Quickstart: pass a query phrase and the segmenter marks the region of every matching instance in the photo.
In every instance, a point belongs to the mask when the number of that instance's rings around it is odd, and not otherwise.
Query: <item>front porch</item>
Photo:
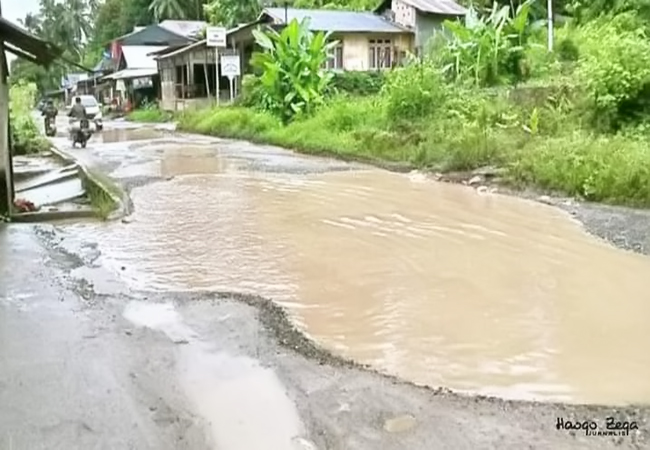
[[[160,107],[167,111],[177,111],[208,106],[216,102],[217,84],[218,80],[219,101],[225,103],[230,101],[230,80],[221,74],[221,67],[217,65],[216,52],[215,48],[207,46],[205,40],[181,48],[158,52],[156,56],[161,82],[161,98]],[[240,71],[244,74],[253,51],[252,44],[248,46],[241,43],[237,46],[233,40],[230,46],[224,49],[219,49],[219,55],[226,55],[239,54],[241,66]],[[237,77],[234,83],[234,89],[235,93],[239,92],[241,84],[241,77]]]

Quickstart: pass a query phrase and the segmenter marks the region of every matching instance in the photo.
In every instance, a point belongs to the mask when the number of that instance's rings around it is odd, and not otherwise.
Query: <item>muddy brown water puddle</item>
[[[147,186],[133,192],[135,211],[132,222],[109,227],[101,240],[105,260],[137,287],[148,289],[175,289],[241,291],[271,297],[289,309],[296,323],[315,339],[335,352],[418,383],[510,398],[596,403],[650,402],[650,355],[643,347],[650,339],[650,259],[612,248],[585,233],[580,225],[555,208],[505,196],[481,195],[470,189],[376,170],[300,175],[243,172],[235,162],[215,159],[207,152],[167,154],[156,170],[168,175],[197,174]]]

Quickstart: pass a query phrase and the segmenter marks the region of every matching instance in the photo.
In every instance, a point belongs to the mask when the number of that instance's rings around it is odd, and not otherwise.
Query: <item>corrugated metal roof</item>
[[[166,59],[182,54],[199,47],[206,45],[206,40],[204,39],[185,46],[172,48],[167,49],[172,51],[166,52],[160,52],[151,55],[157,60]]]
[[[403,2],[412,6],[418,10],[424,12],[442,15],[459,16],[463,16],[467,14],[467,9],[457,3],[453,0],[400,0]]]
[[[139,78],[150,77],[157,74],[158,72],[157,68],[153,69],[145,68],[139,68],[137,69],[126,69],[109,75],[103,78],[106,79],[114,79],[114,80]]]
[[[68,73],[65,77],[66,81],[71,85],[73,85],[81,81],[86,81],[89,77],[90,76],[86,73]]]
[[[310,17],[310,30],[315,31],[338,32],[363,32],[386,33],[403,33],[408,31],[400,27],[375,14],[368,12],[361,12],[334,10],[318,10],[287,8],[286,15],[290,23],[294,18],[301,22],[305,17]],[[277,24],[283,24],[285,21],[285,8],[265,8],[263,12],[274,18]]]
[[[202,21],[171,20],[165,20],[160,22],[159,26],[179,35],[190,38],[193,38],[199,35],[203,29],[207,26],[207,23]]]
[[[167,46],[122,46],[122,52],[126,62],[127,68],[132,69],[136,68],[141,69],[157,69],[157,63],[155,59],[148,54],[167,48]]]

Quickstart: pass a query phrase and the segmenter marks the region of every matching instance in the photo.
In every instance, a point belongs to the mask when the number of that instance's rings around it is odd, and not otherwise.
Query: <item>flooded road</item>
[[[129,146],[95,146],[86,157],[123,162],[112,174],[118,179],[139,176],[169,179],[133,190],[135,212],[127,223],[77,226],[80,237],[99,241],[104,263],[139,289],[176,290],[211,290],[252,293],[271,298],[286,307],[299,327],[318,342],[340,354],[417,383],[509,398],[594,403],[650,402],[650,356],[642,347],[650,338],[650,262],[645,257],[617,250],[586,234],[578,223],[554,208],[505,196],[483,195],[462,186],[435,183],[422,178],[313,159],[248,144],[181,139],[152,141]]]

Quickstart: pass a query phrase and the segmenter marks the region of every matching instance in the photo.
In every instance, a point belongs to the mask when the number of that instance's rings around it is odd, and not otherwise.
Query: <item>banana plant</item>
[[[260,74],[260,86],[264,95],[264,107],[286,122],[299,115],[310,115],[324,100],[327,88],[333,78],[333,74],[323,69],[329,53],[338,43],[329,41],[330,34],[321,32],[313,33],[309,30],[309,19],[305,18],[301,23],[294,19],[280,32],[269,27],[264,31],[255,29],[253,32],[256,43],[262,50],[253,54],[251,63]]]
[[[446,21],[443,25],[451,37],[449,44],[439,55],[448,75],[455,79],[470,80],[473,84],[482,85],[500,84],[504,81],[518,81],[526,76],[523,64],[526,50],[529,46],[529,36],[540,24],[531,22],[530,15],[533,0],[528,0],[514,9],[507,5],[500,6],[495,2],[487,15],[479,16],[472,8],[465,23],[458,21]]]

